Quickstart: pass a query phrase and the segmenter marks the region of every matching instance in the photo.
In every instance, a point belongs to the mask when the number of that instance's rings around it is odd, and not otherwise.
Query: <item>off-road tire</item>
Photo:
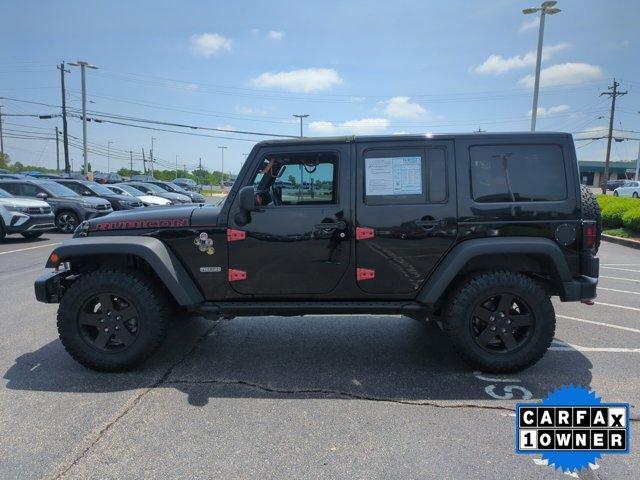
[[[442,319],[444,330],[461,358],[474,369],[492,373],[507,373],[520,371],[536,363],[548,349],[555,334],[555,313],[549,296],[537,282],[523,274],[506,271],[480,273],[458,285],[445,302]],[[515,295],[527,303],[534,319],[533,328],[527,341],[513,352],[489,352],[480,347],[474,338],[471,326],[474,308],[484,298],[502,293]]]
[[[589,188],[584,185],[581,185],[581,196],[582,218],[585,220],[592,220],[596,222],[596,233],[595,252],[597,252],[600,246],[603,226],[600,207],[594,195]]]
[[[24,232],[20,234],[27,239],[35,239],[40,237],[43,233],[44,232]]]
[[[167,304],[164,293],[158,284],[153,278],[132,270],[100,269],[84,275],[72,283],[65,293],[60,303],[57,319],[57,326],[61,342],[70,355],[82,365],[95,370],[108,372],[125,371],[136,367],[152,355],[158,348],[166,336],[167,322]],[[106,291],[112,292],[127,299],[136,309],[139,328],[135,341],[123,351],[109,353],[97,350],[88,344],[82,336],[78,320],[81,310],[88,299]]]

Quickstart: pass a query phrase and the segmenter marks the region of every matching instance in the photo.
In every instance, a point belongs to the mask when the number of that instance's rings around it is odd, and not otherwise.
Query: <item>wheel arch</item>
[[[108,236],[102,237],[70,239],[51,253],[58,256],[57,264],[68,261],[74,267],[79,267],[85,270],[92,270],[106,263],[110,266],[131,266],[149,270],[171,294],[179,305],[186,306],[201,303],[204,299],[202,294],[185,268],[165,244],[156,238],[132,236]],[[57,266],[51,259],[51,254],[45,266],[52,268]]]
[[[502,238],[484,238],[464,241],[453,248],[436,268],[418,294],[417,299],[421,303],[433,305],[445,296],[461,277],[465,277],[476,272],[500,269],[549,276],[548,287],[562,298],[565,293],[566,284],[573,279],[563,254],[556,243],[546,238],[524,237]]]

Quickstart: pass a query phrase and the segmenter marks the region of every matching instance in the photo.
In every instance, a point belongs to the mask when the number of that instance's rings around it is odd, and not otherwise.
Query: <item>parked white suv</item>
[[[51,206],[44,201],[18,197],[13,196],[4,190],[0,189],[0,241],[3,240],[6,234],[20,234],[26,238],[38,238],[43,232],[55,229],[54,217]]]

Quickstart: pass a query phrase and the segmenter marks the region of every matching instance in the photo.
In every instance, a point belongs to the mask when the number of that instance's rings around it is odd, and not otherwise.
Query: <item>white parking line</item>
[[[613,266],[634,267],[640,267],[640,264],[619,263],[618,263],[613,263],[609,264],[601,264],[601,266],[608,266],[606,267]]]
[[[640,292],[636,291],[631,291],[614,289],[602,287],[598,286],[598,290],[602,290],[615,292],[620,293],[631,294],[640,295]]]
[[[573,317],[562,315],[555,315],[559,318],[561,318],[580,322],[617,329],[628,331],[640,334],[640,329],[638,329],[617,325],[589,320]]]
[[[30,250],[41,248],[54,246],[59,245],[62,243],[60,242],[57,243],[47,244],[31,247],[25,248],[9,251],[4,252],[0,252],[0,255],[4,255],[7,254],[20,252]]]
[[[636,311],[640,312],[640,308],[626,306],[601,302],[595,302],[596,305],[600,305],[610,307],[619,308],[627,310]]]
[[[628,281],[633,282],[640,283],[640,280],[634,279],[625,278],[621,277],[617,277],[605,276],[602,275],[598,278],[612,279],[617,280]]]
[[[640,353],[640,348],[607,347],[586,347],[568,343],[557,339],[553,341],[554,344],[548,350],[555,351],[570,351],[593,352],[620,353]]]
[[[626,268],[617,267],[603,266],[602,268],[614,270],[626,271],[631,272],[640,273],[640,270],[638,270]]]

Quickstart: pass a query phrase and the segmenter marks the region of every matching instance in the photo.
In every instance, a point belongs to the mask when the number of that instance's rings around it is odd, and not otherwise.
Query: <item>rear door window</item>
[[[472,196],[475,201],[480,203],[501,202],[520,202],[559,201],[567,198],[567,183],[563,156],[561,147],[557,145],[532,145],[487,145],[470,147]]]

